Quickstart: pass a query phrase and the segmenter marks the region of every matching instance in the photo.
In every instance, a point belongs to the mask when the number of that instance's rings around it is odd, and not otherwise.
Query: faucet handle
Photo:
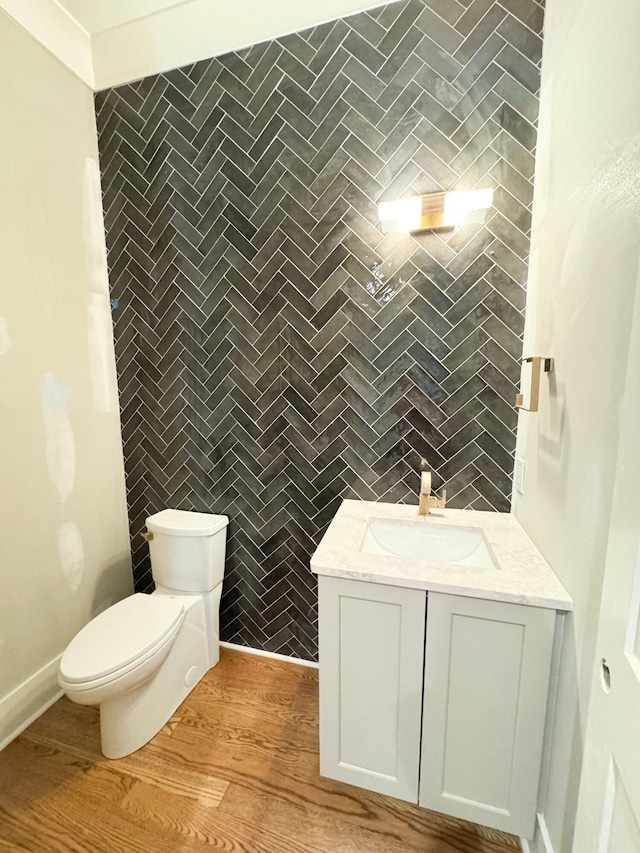
[[[443,489],[441,493],[441,499],[434,495],[429,498],[430,508],[437,509],[442,509],[446,508],[446,489]]]
[[[419,496],[419,501],[418,514],[422,516],[430,514],[431,510],[438,509],[446,509],[446,490],[442,490],[442,497],[438,498],[435,494],[431,495],[421,492]]]

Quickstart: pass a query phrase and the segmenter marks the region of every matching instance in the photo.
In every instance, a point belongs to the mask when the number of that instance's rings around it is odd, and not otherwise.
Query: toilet
[[[83,705],[100,705],[102,753],[108,758],[121,758],[139,749],[161,729],[204,674],[219,661],[219,612],[225,560],[227,516],[167,509],[146,518],[152,571],[156,589],[151,595],[135,594],[115,604],[89,622],[73,639],[62,656],[58,683],[73,702]]]

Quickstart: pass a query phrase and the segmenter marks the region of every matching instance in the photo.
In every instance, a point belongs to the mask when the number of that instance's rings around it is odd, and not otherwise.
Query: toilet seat
[[[184,608],[181,599],[170,596],[148,595],[137,593],[119,602],[97,616],[82,629],[70,643],[63,655],[60,666],[60,683],[63,688],[77,690],[92,689],[115,680],[140,666],[163,650],[177,634],[184,618]]]

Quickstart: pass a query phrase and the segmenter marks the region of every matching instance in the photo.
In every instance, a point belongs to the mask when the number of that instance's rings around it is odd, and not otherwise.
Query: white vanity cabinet
[[[322,775],[416,803],[418,794],[422,705],[423,658],[426,598],[425,592],[339,578],[319,577],[320,690],[320,771]]]
[[[551,609],[438,593],[429,593],[427,622],[419,805],[528,838],[533,837],[557,612]]]
[[[416,803],[432,809],[526,837],[533,836],[556,618],[554,609],[433,592],[337,577],[319,576],[320,685],[320,767],[322,775]]]

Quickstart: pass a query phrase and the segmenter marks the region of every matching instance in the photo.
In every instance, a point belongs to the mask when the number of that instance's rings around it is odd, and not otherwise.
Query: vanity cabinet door
[[[324,776],[416,803],[418,790],[426,595],[423,591],[322,576],[319,581],[320,723],[320,772]]]
[[[533,607],[430,592],[427,625],[420,797],[421,806],[530,838],[534,829],[556,611]]]

